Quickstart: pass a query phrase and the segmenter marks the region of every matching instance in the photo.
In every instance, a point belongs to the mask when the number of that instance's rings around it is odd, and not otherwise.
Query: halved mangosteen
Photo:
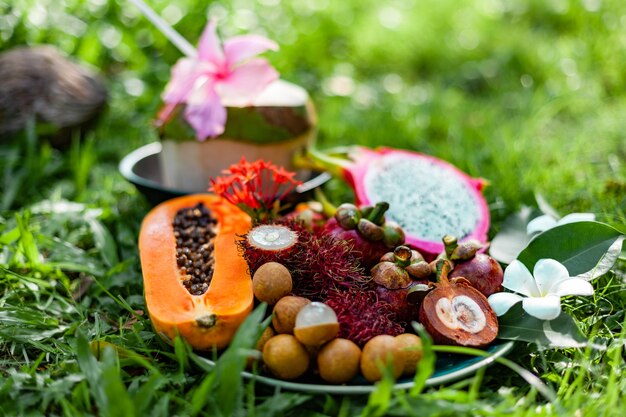
[[[498,332],[498,324],[496,315],[484,295],[470,285],[465,278],[456,278],[449,280],[447,276],[451,268],[450,262],[440,258],[437,262],[438,282],[435,288],[426,295],[421,305],[419,316],[420,320],[436,343],[478,347],[489,345],[496,337]]]

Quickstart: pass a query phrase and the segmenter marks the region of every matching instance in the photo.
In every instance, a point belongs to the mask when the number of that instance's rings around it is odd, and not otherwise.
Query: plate
[[[143,146],[131,152],[123,158],[119,164],[119,170],[123,177],[134,185],[148,200],[151,204],[155,205],[164,201],[172,198],[197,192],[193,190],[185,190],[170,188],[164,185],[162,179],[161,160],[160,155],[162,147],[160,142],[154,142]],[[316,174],[295,189],[283,202],[292,204],[303,201],[309,198],[313,190],[323,184],[330,179],[329,173]]]
[[[453,382],[464,377],[471,375],[479,369],[493,364],[497,358],[504,356],[514,347],[514,341],[494,343],[485,350],[491,355],[484,357],[475,357],[467,358],[467,356],[438,353],[434,374],[426,381],[426,386],[434,386]],[[289,390],[311,393],[345,394],[369,394],[375,390],[376,386],[368,383],[361,376],[352,383],[344,385],[333,385],[321,383],[285,381],[245,371],[241,373],[244,378],[257,381],[263,384]],[[413,385],[413,380],[409,378],[402,378],[394,386],[395,390],[410,389]],[[215,365],[212,360],[205,358],[201,358],[210,364]]]

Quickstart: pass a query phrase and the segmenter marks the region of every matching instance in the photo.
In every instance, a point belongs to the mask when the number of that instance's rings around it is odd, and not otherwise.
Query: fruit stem
[[[308,168],[323,171],[328,171],[331,175],[342,178],[345,178],[345,172],[351,163],[350,161],[336,156],[332,156],[328,153],[323,152],[315,148],[314,146],[310,146],[306,151],[296,154],[292,161],[295,166],[301,168]]]
[[[411,249],[405,246],[397,246],[394,251],[394,259],[396,264],[401,267],[404,268],[411,264],[411,256],[412,254]]]
[[[368,220],[378,225],[382,225],[384,221],[384,216],[385,212],[389,209],[389,204],[386,202],[378,202],[367,217],[367,221]]]
[[[329,218],[334,216],[335,212],[336,214],[337,207],[330,202],[320,187],[316,187],[314,191],[315,198],[322,206],[322,210],[324,215]]]
[[[442,240],[444,244],[445,250],[446,255],[447,259],[450,259],[454,250],[457,248],[458,244],[458,240],[455,236],[449,235],[445,235]]]
[[[438,282],[444,285],[449,285],[448,275],[452,268],[450,261],[443,259],[438,259],[436,262],[436,272],[437,282]]]

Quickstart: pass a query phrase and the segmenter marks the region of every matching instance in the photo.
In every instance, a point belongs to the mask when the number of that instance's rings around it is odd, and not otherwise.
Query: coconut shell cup
[[[297,85],[281,80],[277,80],[268,86],[254,101],[250,106],[242,107],[225,103],[227,111],[227,120],[224,133],[215,138],[209,138],[204,141],[197,140],[195,132],[183,118],[184,106],[178,106],[168,121],[157,126],[162,145],[161,160],[163,182],[166,187],[188,190],[205,191],[210,178],[221,175],[223,170],[240,161],[243,155],[249,161],[263,159],[292,171],[296,170],[292,163],[294,155],[301,152],[315,137],[316,116],[313,104],[305,90]],[[311,173],[299,171],[298,180],[307,180]]]

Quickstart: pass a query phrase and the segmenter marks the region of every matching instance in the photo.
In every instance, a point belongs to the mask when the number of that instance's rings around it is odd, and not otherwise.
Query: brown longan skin
[[[275,331],[280,334],[293,334],[294,330],[296,317],[298,313],[303,307],[311,302],[307,298],[295,296],[285,296],[278,301],[274,307],[273,311],[272,322]]]
[[[253,292],[257,300],[272,305],[276,304],[281,298],[287,295],[291,292],[293,284],[292,278],[288,269],[282,264],[275,262],[267,262],[259,267],[255,272],[252,279],[253,288]]]
[[[257,340],[256,348],[257,350],[262,351],[265,345],[269,339],[276,335],[276,334],[271,327],[266,327],[262,333],[258,341]]]
[[[317,325],[297,328],[294,328],[294,335],[302,344],[309,346],[320,346],[332,339],[336,338],[339,332],[339,323],[325,323]]]
[[[309,368],[309,354],[305,348],[293,335],[283,334],[279,334],[269,339],[265,344],[263,348],[263,361],[272,374],[281,379],[286,380],[292,380],[297,378],[304,374]]]
[[[402,375],[407,376],[411,376],[415,374],[418,365],[423,355],[421,339],[417,335],[410,333],[405,333],[394,337],[400,346],[401,355],[404,356],[404,360],[405,364],[403,370]]]
[[[403,372],[405,363],[405,359],[400,350],[400,345],[393,336],[387,335],[378,335],[368,341],[363,348],[360,363],[361,372],[368,381],[373,383],[382,379],[383,375],[379,365],[384,369],[391,360],[392,366],[393,377],[397,379]]]
[[[343,384],[354,378],[358,373],[360,368],[361,350],[355,343],[347,339],[337,338],[324,345],[320,350],[317,356],[317,363],[320,377],[328,383],[337,384]]]

